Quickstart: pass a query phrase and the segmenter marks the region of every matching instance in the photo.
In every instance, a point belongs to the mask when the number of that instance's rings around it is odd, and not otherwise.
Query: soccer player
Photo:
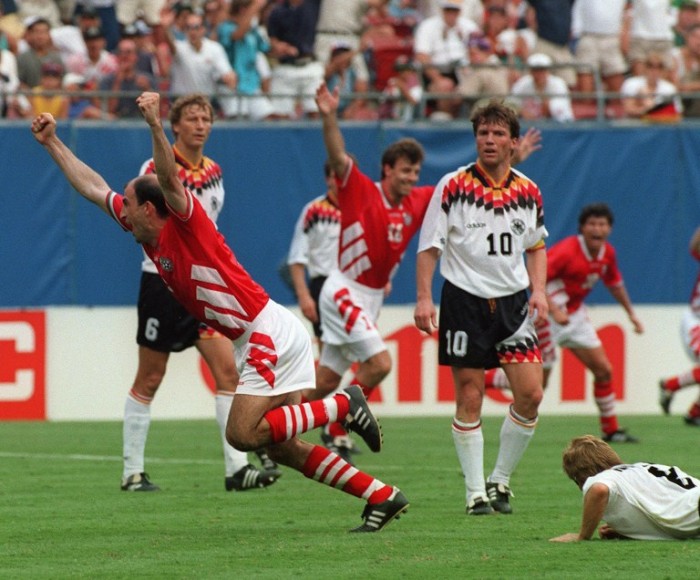
[[[136,100],[151,131],[156,174],[137,177],[127,184],[124,196],[114,192],[101,176],[78,159],[56,135],[56,123],[51,115],[41,114],[33,120],[31,129],[75,189],[109,215],[141,244],[177,300],[193,315],[233,341],[240,378],[227,423],[227,441],[242,452],[266,448],[272,459],[299,471],[307,477],[368,501],[362,515],[364,523],[352,530],[358,532],[377,532],[408,509],[409,504],[402,492],[349,465],[327,449],[301,440],[298,435],[330,421],[347,421],[349,428],[363,438],[372,451],[380,452],[382,444],[381,430],[358,386],[352,386],[324,400],[301,404],[301,391],[314,383],[314,366],[310,338],[298,318],[275,302],[245,271],[194,195],[184,187],[179,177],[175,158],[160,121],[160,94],[147,92]]]
[[[602,520],[606,523],[597,530],[601,539],[632,539],[647,540],[700,539],[700,479],[690,476],[678,467],[651,463],[624,464],[616,452],[604,441],[590,434],[573,439],[563,453],[563,467],[567,476],[574,481],[584,494],[582,521],[580,531],[552,538],[552,542],[572,542],[591,539]]]
[[[487,515],[496,512],[512,514],[510,478],[525,451],[534,432],[543,391],[541,358],[533,319],[544,322],[548,308],[545,295],[546,263],[544,212],[539,187],[523,174],[511,167],[512,153],[519,136],[520,126],[516,112],[500,103],[493,101],[474,112],[472,119],[477,151],[477,161],[445,175],[436,186],[420,235],[417,262],[417,300],[414,317],[417,328],[430,334],[438,328],[439,365],[451,366],[456,396],[456,411],[452,426],[452,435],[465,480],[467,515]],[[501,428],[499,452],[493,472],[485,482],[483,461],[484,441],[481,425],[481,414],[484,392],[484,370],[498,365],[502,365],[510,381],[514,400]],[[432,279],[440,256],[442,274],[445,279],[441,296],[439,325],[432,295]]]
[[[330,169],[337,178],[337,194],[341,217],[337,264],[323,285],[319,300],[323,346],[316,374],[316,390],[305,394],[310,399],[322,398],[333,392],[339,385],[343,375],[356,360],[360,362],[352,383],[360,386],[367,397],[391,370],[391,359],[387,348],[375,324],[389,283],[412,237],[420,228],[433,188],[429,186],[416,187],[424,155],[422,147],[414,139],[402,139],[389,146],[382,155],[380,182],[375,182],[361,172],[353,159],[345,150],[344,140],[338,124],[339,90],[331,91],[323,83],[317,90],[316,101],[323,125],[323,133]],[[334,425],[333,443],[343,450],[342,427]]]
[[[693,368],[681,374],[664,379],[659,382],[660,390],[660,404],[665,414],[669,414],[672,400],[676,392],[681,389],[690,386],[700,384],[700,275],[699,273],[692,291],[689,306],[683,316],[681,323],[681,330],[685,349],[688,355],[695,364]],[[684,419],[687,425],[700,427],[700,396],[692,405]],[[689,243],[691,255],[700,262],[700,226],[694,233]]]
[[[268,469],[258,470],[248,463],[247,454],[235,449],[226,442],[226,424],[238,379],[231,341],[220,333],[198,321],[179,304],[158,274],[156,266],[144,252],[138,304],[138,366],[135,379],[125,402],[123,433],[123,473],[121,489],[127,491],[155,491],[160,488],[151,482],[144,469],[144,454],[151,418],[151,404],[164,378],[170,353],[182,351],[194,345],[207,363],[216,383],[215,410],[223,444],[225,468],[225,489],[241,491],[268,486],[275,482],[281,473],[270,459],[265,457]],[[209,137],[214,119],[214,111],[208,99],[203,94],[190,94],[177,99],[170,110],[169,117],[175,138],[173,149],[180,179],[184,186],[196,195],[210,219],[215,222],[224,204],[224,192],[222,170],[218,164],[204,155],[204,147]],[[150,174],[155,172],[154,160],[150,158],[143,165],[139,174]]]
[[[609,292],[626,311],[636,333],[641,334],[645,328],[635,313],[618,266],[614,247],[607,241],[611,233],[614,220],[613,213],[605,203],[593,203],[582,208],[578,218],[579,234],[568,237],[550,247],[547,256],[547,284],[546,288],[550,310],[549,321],[537,329],[544,366],[544,384],[546,385],[556,358],[556,346],[566,347],[594,374],[594,398],[598,408],[603,439],[608,442],[633,443],[639,440],[620,427],[615,409],[615,398],[611,380],[613,369],[600,340],[587,315],[584,301],[599,279],[603,280]],[[487,386],[503,387],[508,385],[502,370],[494,370],[487,374]]]

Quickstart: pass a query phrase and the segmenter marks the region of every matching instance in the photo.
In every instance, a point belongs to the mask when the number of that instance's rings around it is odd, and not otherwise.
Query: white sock
[[[457,454],[465,480],[467,506],[476,494],[486,498],[483,461],[484,451],[484,442],[481,421],[473,423],[465,423],[453,418],[452,434]]]
[[[125,405],[123,428],[123,477],[125,478],[133,474],[144,472],[144,459],[146,442],[151,419],[150,405],[136,400],[130,393],[127,397]]]
[[[230,445],[226,439],[226,426],[234,395],[231,393],[224,393],[220,391],[216,393],[215,400],[216,417],[222,440],[223,450],[225,465],[225,473],[226,477],[230,477],[249,463],[247,453],[239,451]]]
[[[502,483],[508,485],[511,476],[527,448],[534,433],[537,422],[537,418],[529,420],[519,416],[513,411],[512,406],[505,418],[501,430],[499,451],[495,467],[488,479],[489,482]]]

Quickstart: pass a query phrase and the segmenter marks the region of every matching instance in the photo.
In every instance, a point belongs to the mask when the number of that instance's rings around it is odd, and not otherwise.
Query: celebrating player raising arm
[[[241,265],[197,200],[179,181],[174,156],[159,119],[160,99],[158,93],[144,93],[136,101],[151,129],[157,177],[145,174],[127,183],[124,197],[112,191],[103,179],[77,159],[57,138],[53,119],[38,118],[31,124],[37,140],[45,146],[64,173],[76,172],[68,178],[80,193],[106,211],[139,241],[178,301],[193,315],[232,340],[239,365],[240,379],[231,409],[226,433],[228,442],[239,450],[250,451],[265,447],[273,459],[301,472],[305,476],[368,501],[362,515],[364,522],[352,531],[377,532],[408,509],[408,501],[398,488],[388,485],[354,468],[325,448],[302,441],[298,435],[332,421],[344,421],[376,452],[382,449],[381,431],[359,388],[352,386],[326,399],[301,404],[301,391],[314,385],[314,367],[310,337],[297,317],[270,299],[265,290],[252,279]]]

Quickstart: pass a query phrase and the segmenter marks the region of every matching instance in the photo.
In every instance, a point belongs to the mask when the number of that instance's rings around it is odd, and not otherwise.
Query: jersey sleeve
[[[155,166],[154,161],[152,158],[145,161],[142,165],[139,171],[139,176],[149,174],[155,173]]]
[[[109,213],[113,220],[117,222],[123,230],[128,231],[132,229],[128,223],[120,217],[123,205],[123,196],[111,190],[106,194],[106,206]]]
[[[442,202],[442,193],[449,176],[444,176],[434,189],[429,201],[419,236],[418,247],[418,252],[429,250],[431,248],[437,248],[441,254],[445,247],[447,236],[447,212],[443,209]]]
[[[614,248],[611,244],[606,244],[606,252],[609,256],[609,260],[608,267],[602,277],[602,279],[606,287],[616,287],[621,286],[624,282],[621,272],[618,266],[616,253]]]
[[[308,252],[309,254],[308,237],[304,230],[304,225],[306,220],[306,216],[309,209],[310,204],[306,204],[299,216],[296,223],[289,251],[287,265],[298,264],[308,265]]]

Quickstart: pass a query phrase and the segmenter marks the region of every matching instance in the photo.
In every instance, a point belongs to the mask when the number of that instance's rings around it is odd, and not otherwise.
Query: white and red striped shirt
[[[269,297],[265,290],[253,280],[237,259],[197,199],[188,189],[187,193],[188,205],[186,212],[180,216],[171,209],[171,214],[159,236],[157,246],[143,245],[144,250],[156,265],[159,274],[171,291],[178,302],[184,306],[192,316],[212,327],[234,341],[247,331],[257,316],[269,301]],[[107,196],[107,206],[113,218],[126,230],[130,230],[129,225],[120,219],[124,197],[110,190]]]
[[[409,194],[396,206],[390,204],[380,185],[363,174],[352,161],[347,174],[342,180],[338,180],[338,197],[341,214],[341,231],[338,261],[339,269],[346,277],[370,288],[380,289],[385,287],[400,262],[411,239],[420,227],[433,191],[433,186],[414,187]]]

